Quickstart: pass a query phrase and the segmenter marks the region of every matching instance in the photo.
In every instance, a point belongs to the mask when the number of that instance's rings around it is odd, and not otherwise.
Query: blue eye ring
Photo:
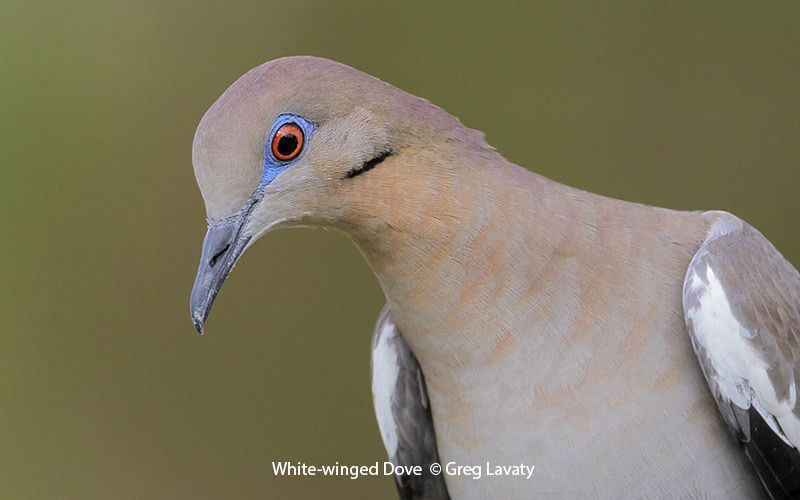
[[[266,140],[264,160],[264,170],[260,185],[265,186],[274,180],[277,175],[290,166],[302,156],[316,127],[314,123],[298,115],[285,113],[278,116],[274,121]]]

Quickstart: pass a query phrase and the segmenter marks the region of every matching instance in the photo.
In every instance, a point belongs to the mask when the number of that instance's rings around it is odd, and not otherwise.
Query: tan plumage
[[[483,137],[437,107],[346,66],[318,58],[288,58],[267,63],[249,72],[226,91],[203,118],[195,139],[193,160],[211,224],[193,300],[193,316],[200,329],[221,281],[245,247],[270,230],[287,225],[324,225],[346,231],[367,259],[384,289],[393,323],[392,338],[402,339],[409,348],[381,355],[404,360],[405,369],[390,374],[413,373],[418,359],[430,405],[440,461],[464,464],[536,465],[532,479],[443,476],[453,498],[606,497],[751,497],[761,492],[755,473],[726,431],[691,348],[682,309],[684,275],[718,215],[673,211],[611,199],[563,186],[508,162],[484,142]],[[265,167],[265,146],[273,120],[285,113],[305,118],[315,127],[302,155],[270,182],[259,184]],[[799,287],[782,292],[790,305],[785,314],[796,315]],[[769,244],[759,247],[761,261],[782,258]],[[377,158],[381,161],[366,173],[349,178],[348,173]],[[222,258],[224,271],[208,270],[211,257]],[[374,384],[377,401],[391,385]],[[224,239],[211,230],[226,226]],[[762,286],[781,286],[778,279]]]

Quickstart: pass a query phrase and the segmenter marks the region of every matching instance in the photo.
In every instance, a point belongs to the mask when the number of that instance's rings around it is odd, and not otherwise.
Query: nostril
[[[227,252],[230,247],[230,244],[228,244],[210,259],[209,264],[209,265],[212,269],[216,264],[220,257],[221,257]]]

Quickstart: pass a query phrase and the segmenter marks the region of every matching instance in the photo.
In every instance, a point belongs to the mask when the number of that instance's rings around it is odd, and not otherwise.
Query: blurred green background
[[[364,464],[384,459],[369,389],[369,342],[374,321],[383,301],[377,282],[348,239],[334,232],[293,230],[270,235],[249,251],[225,286],[203,337],[194,334],[187,305],[205,226],[203,204],[193,178],[190,151],[194,129],[205,110],[229,84],[251,67],[281,55],[312,54],[340,60],[439,104],[476,129],[509,158],[554,179],[611,196],[675,208],[731,210],[760,228],[796,265],[800,264],[800,8],[798,3],[666,2],[595,3],[549,2],[358,3],[289,1],[167,2],[37,2],[6,0],[0,8],[0,159],[0,496],[26,498],[394,497],[391,479],[275,478],[271,460]]]

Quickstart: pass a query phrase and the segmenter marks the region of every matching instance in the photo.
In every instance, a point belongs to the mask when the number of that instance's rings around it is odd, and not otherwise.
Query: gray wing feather
[[[740,219],[724,212],[708,213],[717,217],[707,238],[690,263],[684,285],[683,304],[688,332],[706,378],[725,422],[741,441],[763,484],[773,498],[800,498],[800,407],[798,403],[796,383],[800,378],[800,274],[761,233]]]
[[[376,326],[372,346],[372,386],[375,409],[382,437],[391,461],[395,466],[421,466],[421,475],[411,474],[397,474],[395,478],[400,497],[404,499],[449,499],[443,475],[431,475],[429,467],[432,463],[439,462],[432,416],[422,370],[393,321],[387,305],[383,310]]]

